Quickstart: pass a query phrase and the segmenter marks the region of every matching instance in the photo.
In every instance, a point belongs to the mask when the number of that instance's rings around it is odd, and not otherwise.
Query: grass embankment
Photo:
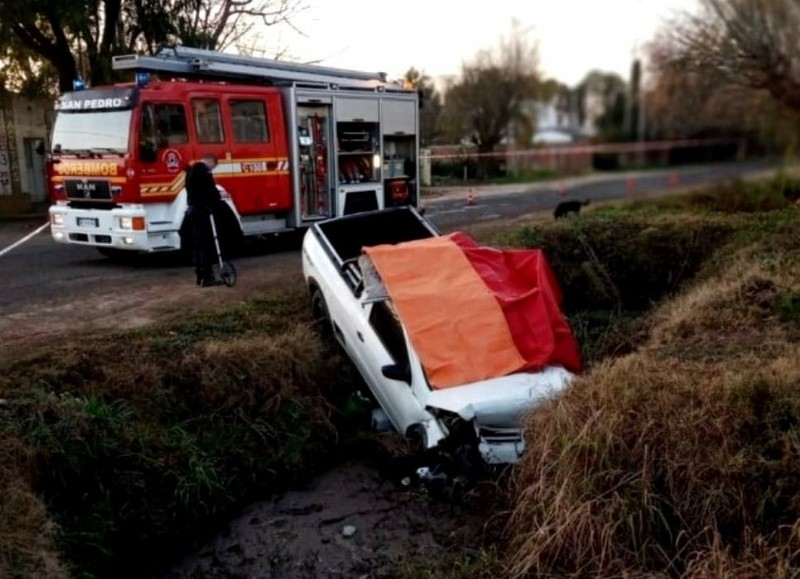
[[[666,572],[767,574],[791,567],[800,499],[797,462],[800,409],[797,347],[800,310],[797,212],[787,208],[782,186],[740,186],[637,205],[594,209],[578,220],[499,233],[485,239],[515,246],[544,246],[564,290],[566,308],[590,365],[588,373],[562,400],[531,416],[530,449],[516,479],[516,510],[508,528],[512,547],[507,553],[498,544],[471,562],[457,555],[453,561],[411,563],[398,571],[407,576],[423,576],[433,569],[458,576],[495,574],[512,560],[514,574],[539,572],[596,576]],[[142,576],[201,538],[246,501],[303,480],[336,459],[336,396],[349,379],[309,326],[307,297],[299,284],[293,289],[172,324],[69,343],[0,367],[0,577]]]
[[[619,550],[642,545],[659,550],[658,536],[635,526],[648,516],[662,521],[652,505],[660,500],[654,487],[636,488],[634,458],[628,448],[637,444],[656,463],[670,456],[664,445],[677,443],[685,454],[675,468],[692,467],[683,477],[702,477],[706,467],[702,454],[694,458],[692,444],[703,443],[704,430],[694,431],[696,419],[716,424],[728,414],[701,416],[712,408],[698,405],[696,398],[708,396],[701,374],[675,375],[678,391],[657,383],[656,391],[663,386],[678,410],[694,405],[698,414],[679,419],[653,400],[649,385],[670,375],[671,369],[656,362],[645,368],[624,365],[658,335],[665,349],[680,348],[703,360],[710,353],[674,334],[667,338],[659,331],[665,311],[682,311],[690,318],[704,314],[725,316],[734,306],[684,305],[685,296],[718,292],[718,280],[745,248],[770,247],[798,247],[797,238],[783,237],[786,231],[796,227],[800,214],[790,206],[800,190],[795,183],[781,178],[761,183],[736,182],[657,200],[599,206],[570,221],[535,220],[502,230],[480,227],[472,234],[484,244],[511,247],[540,247],[545,250],[564,294],[564,309],[579,339],[588,373],[563,401],[533,414],[529,435],[530,451],[515,473],[512,489],[497,489],[486,512],[495,513],[474,556],[465,556],[457,549],[441,561],[411,561],[397,574],[404,579],[414,577],[476,578],[512,575],[574,576],[680,575],[662,560],[645,567],[630,561],[624,565],[606,566],[606,560],[618,537],[605,531],[612,528],[630,542]],[[800,294],[790,291],[791,285],[768,286],[760,301],[767,312],[764,324],[797,322],[800,311]],[[620,480],[629,486],[620,489],[618,501],[626,506],[630,490],[642,492],[648,501],[621,513],[603,505]],[[679,422],[665,425],[690,431],[687,444],[681,431],[670,441],[661,440],[662,432],[650,426],[662,420]],[[735,343],[717,353],[720,366],[739,355]],[[608,429],[623,419],[625,440],[615,439]],[[687,530],[669,519],[669,528],[660,531],[678,536]],[[716,480],[701,482],[712,499]],[[471,498],[479,507],[486,494]],[[604,376],[612,366],[617,374]],[[779,492],[780,480],[771,492]],[[685,397],[685,388],[695,393]]]
[[[329,391],[346,380],[310,325],[306,292],[298,285],[296,290],[281,292],[174,324],[71,343],[2,367],[0,382],[0,577],[110,576],[141,576],[158,568],[248,500],[302,481],[327,464],[336,441]]]
[[[599,362],[559,400],[531,415],[528,424],[529,449],[516,474],[513,515],[508,526],[510,573],[515,576],[543,574],[602,577],[651,575],[764,577],[796,575],[800,570],[800,291],[800,214],[789,202],[797,198],[797,189],[777,181],[765,184],[734,184],[673,198],[601,209],[570,224],[523,231],[517,241],[525,245],[536,231],[553,249],[552,258],[569,300],[596,300],[601,295],[620,296],[622,305],[640,303],[636,290],[647,287],[670,289],[675,275],[697,273],[693,282],[634,324],[641,343],[626,354]],[[589,239],[579,268],[564,269],[561,259],[583,234]],[[602,265],[609,275],[600,278],[616,291],[599,292],[594,273],[573,288],[570,271],[578,278]],[[621,227],[625,234],[614,248],[603,248],[602,239]],[[603,339],[591,342],[604,351]],[[633,267],[613,265],[630,260]]]

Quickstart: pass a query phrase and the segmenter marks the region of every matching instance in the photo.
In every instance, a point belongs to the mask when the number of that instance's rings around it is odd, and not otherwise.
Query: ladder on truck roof
[[[282,86],[305,86],[331,88],[369,89],[378,91],[411,92],[397,83],[388,82],[385,73],[372,73],[306,64],[288,62],[256,57],[226,54],[210,50],[174,46],[160,49],[156,55],[122,55],[113,57],[112,66],[113,70],[130,70],[166,74],[171,76],[215,80],[237,81],[248,80]]]

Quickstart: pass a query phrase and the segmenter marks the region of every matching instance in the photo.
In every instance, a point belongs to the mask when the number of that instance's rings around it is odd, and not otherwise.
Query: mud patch
[[[468,525],[465,513],[461,509],[436,502],[416,489],[399,487],[385,479],[374,469],[363,463],[349,463],[335,468],[318,478],[305,489],[291,491],[273,500],[251,505],[222,532],[202,549],[187,558],[162,578],[177,579],[268,577],[291,579],[328,577],[383,578],[394,576],[399,565],[412,556],[434,561],[451,551],[448,539]]]

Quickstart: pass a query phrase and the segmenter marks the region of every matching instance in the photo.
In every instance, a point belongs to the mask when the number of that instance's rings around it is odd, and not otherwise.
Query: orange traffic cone
[[[677,187],[680,183],[680,179],[678,174],[676,173],[671,173],[669,179],[669,186],[672,187]]]
[[[559,182],[558,187],[558,195],[560,196],[564,196],[566,188],[563,182]]]
[[[473,190],[474,189],[470,188],[467,195],[466,204],[468,206],[472,206],[476,205],[476,203]]]
[[[629,176],[626,180],[626,187],[628,194],[632,194],[635,192],[636,184],[635,178]]]

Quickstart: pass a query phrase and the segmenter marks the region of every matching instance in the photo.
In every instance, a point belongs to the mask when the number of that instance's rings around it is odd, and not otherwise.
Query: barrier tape
[[[47,222],[34,231],[30,233],[21,239],[8,246],[0,251],[0,257],[2,257],[13,249],[26,242],[35,236],[49,226],[51,222]]]
[[[479,157],[549,157],[598,153],[618,153],[660,151],[686,147],[709,146],[727,144],[739,144],[743,141],[739,139],[694,139],[692,140],[658,141],[635,143],[627,143],[549,147],[545,148],[511,151],[500,151],[488,153],[481,153],[464,150],[446,154],[442,153],[423,155],[424,158],[435,160],[436,159],[468,158]]]

